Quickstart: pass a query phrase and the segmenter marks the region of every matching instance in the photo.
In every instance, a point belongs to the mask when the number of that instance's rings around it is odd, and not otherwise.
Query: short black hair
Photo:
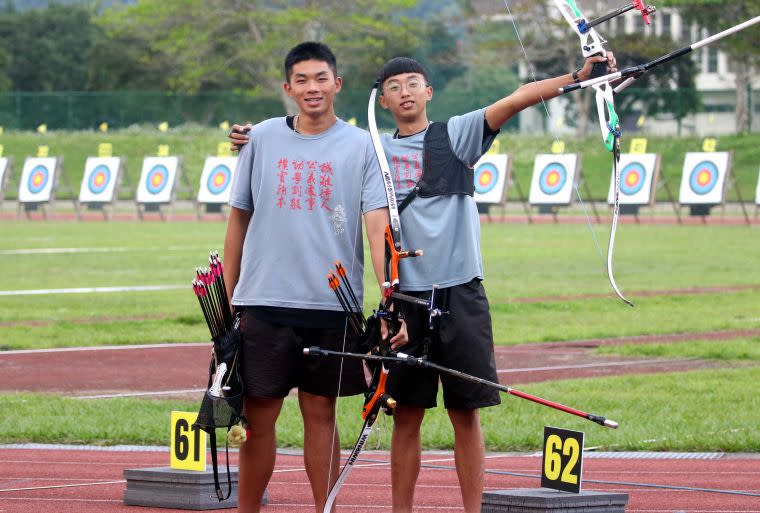
[[[326,62],[337,78],[337,60],[331,49],[327,45],[317,42],[303,42],[292,48],[288,53],[284,61],[285,75],[286,80],[289,81],[292,71],[293,66],[301,61],[314,60]]]
[[[383,65],[379,71],[377,80],[378,84],[381,88],[386,80],[393,76],[406,73],[417,73],[422,75],[427,83],[428,81],[428,75],[426,70],[423,65],[414,59],[407,57],[396,57],[389,60]]]

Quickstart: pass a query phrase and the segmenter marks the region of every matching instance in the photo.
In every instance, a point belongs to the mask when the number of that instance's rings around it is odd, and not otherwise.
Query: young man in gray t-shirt
[[[305,42],[293,48],[285,59],[286,80],[284,89],[300,108],[296,116],[265,120],[251,128],[250,141],[239,156],[230,196],[230,213],[225,241],[225,280],[232,304],[241,314],[242,351],[241,366],[245,392],[244,410],[251,434],[240,450],[239,491],[239,512],[258,512],[264,491],[274,469],[276,444],[275,423],[285,398],[295,386],[304,423],[304,459],[317,511],[321,512],[328,492],[338,474],[340,444],[334,427],[336,395],[356,395],[366,388],[361,363],[303,356],[303,348],[315,345],[340,350],[357,351],[357,338],[346,327],[346,316],[324,277],[336,258],[342,261],[362,305],[363,249],[360,216],[364,217],[373,265],[379,283],[383,274],[384,229],[388,222],[387,202],[377,160],[368,133],[337,119],[332,103],[343,82],[337,75],[335,57],[324,44]]]
[[[424,67],[413,59],[400,57],[387,61],[379,72],[380,105],[391,112],[397,125],[395,135],[385,134],[382,138],[401,210],[402,247],[424,249],[425,258],[402,260],[399,271],[401,291],[430,299],[432,286],[442,286],[435,294],[444,303],[439,305],[450,314],[440,317],[435,331],[430,329],[428,311],[401,303],[410,342],[404,352],[425,351],[432,362],[497,383],[489,305],[481,282],[484,277],[480,248],[479,214],[472,194],[474,187],[472,167],[488,149],[504,123],[525,108],[558,96],[558,88],[573,82],[576,76],[568,75],[524,85],[509,95],[484,108],[450,119],[445,123],[429,123],[426,108],[433,95]],[[455,432],[455,460],[465,512],[480,512],[485,462],[483,438],[479,418],[479,408],[499,404],[499,391],[433,371],[402,366],[393,368],[388,380],[388,393],[397,400],[391,451],[393,513],[411,513],[415,488],[421,462],[420,429],[426,408],[435,407],[439,380],[442,384],[444,403]],[[594,62],[605,61],[600,57],[591,57],[574,75],[584,78],[590,76]],[[614,70],[614,56],[608,52],[607,65]],[[404,339],[399,335],[392,341],[394,347]]]
[[[449,119],[445,124],[430,124],[425,108],[434,95],[423,66],[409,58],[393,58],[380,69],[380,105],[391,112],[398,126],[394,135],[384,134],[381,139],[393,180],[397,198],[401,206],[402,247],[425,250],[425,257],[401,261],[399,271],[401,292],[429,299],[434,285],[442,287],[436,295],[445,302],[440,304],[449,314],[439,318],[437,330],[429,330],[429,312],[400,302],[406,325],[392,341],[395,347],[408,339],[404,351],[414,353],[426,346],[431,361],[490,381],[497,381],[489,305],[481,282],[484,277],[480,247],[480,226],[476,203],[458,173],[467,173],[488,149],[504,123],[526,108],[557,96],[559,87],[589,77],[594,63],[604,61],[602,57],[590,57],[576,73],[525,85],[487,107]],[[417,367],[396,366],[391,369],[387,391],[396,401],[391,454],[393,513],[411,513],[421,459],[420,428],[426,409],[435,407],[439,380],[442,385],[445,405],[455,433],[455,459],[465,512],[480,512],[485,463],[483,438],[479,418],[479,408],[499,404],[501,398],[496,390]],[[444,149],[442,155],[426,152],[426,141],[430,133]],[[606,60],[611,71],[615,69],[614,55],[608,51]],[[247,137],[233,136],[233,147],[245,144]],[[438,178],[422,180],[428,172]],[[423,155],[436,163],[424,162]]]

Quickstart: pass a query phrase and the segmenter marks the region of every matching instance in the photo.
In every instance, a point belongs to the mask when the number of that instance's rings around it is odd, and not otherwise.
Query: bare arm
[[[385,281],[384,264],[385,253],[384,240],[385,229],[389,222],[388,208],[380,208],[368,212],[364,214],[364,219],[369,246],[372,264],[379,287]]]
[[[511,94],[487,107],[486,112],[486,119],[490,128],[497,131],[504,123],[523,110],[538,103],[552,99],[559,95],[559,88],[573,83],[573,74],[567,74],[559,77],[528,83],[521,86]],[[607,61],[610,72],[616,71],[616,61],[612,52],[607,52],[607,57],[596,56],[587,58],[577,77],[582,81],[590,77],[593,63]]]
[[[224,249],[224,277],[225,285],[227,290],[228,300],[231,304],[234,290],[239,278],[241,264],[243,245],[247,231],[248,226],[253,212],[232,207],[230,207],[230,210],[225,238]]]

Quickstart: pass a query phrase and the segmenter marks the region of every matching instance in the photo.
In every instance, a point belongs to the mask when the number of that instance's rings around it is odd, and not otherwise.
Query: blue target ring
[[[498,168],[493,163],[485,163],[480,165],[479,165],[475,173],[475,192],[482,194],[488,193],[490,191],[496,186],[499,176]]]
[[[625,166],[620,173],[620,190],[622,194],[629,196],[635,195],[637,193],[643,188],[647,175],[646,168],[641,163],[633,162]]]
[[[216,195],[220,194],[227,189],[231,180],[231,170],[225,165],[218,165],[209,174],[207,182],[207,187],[210,193]]]
[[[95,167],[95,168],[91,173],[88,179],[88,187],[90,192],[94,194],[100,194],[107,188],[111,178],[111,174],[110,169],[106,166],[101,164]]]
[[[155,195],[164,190],[168,182],[169,174],[168,169],[163,165],[160,164],[153,167],[148,173],[146,179],[146,187],[149,193]]]
[[[28,188],[31,194],[37,194],[45,189],[49,181],[49,170],[44,166],[38,165],[34,167],[29,175],[28,182]]]
[[[539,188],[544,194],[551,195],[555,194],[561,190],[565,185],[568,178],[568,174],[566,169],[561,163],[554,162],[547,165],[541,172],[539,176]]]
[[[718,180],[719,176],[718,168],[713,162],[707,161],[701,162],[693,168],[689,176],[689,185],[693,192],[700,195],[705,195],[713,190]]]

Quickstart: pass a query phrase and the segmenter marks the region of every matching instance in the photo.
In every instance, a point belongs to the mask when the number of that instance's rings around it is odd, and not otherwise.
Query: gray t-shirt
[[[321,310],[343,310],[327,282],[327,274],[336,259],[340,259],[346,269],[361,305],[363,300],[363,252],[361,214],[387,206],[380,170],[368,133],[341,120],[322,134],[308,136],[294,132],[283,117],[266,120],[254,126],[250,133],[250,142],[244,146],[239,156],[232,185],[229,205],[253,212],[244,243],[239,280],[233,294],[233,305],[264,306]]]
[[[433,285],[448,287],[468,282],[475,278],[484,278],[480,248],[480,226],[477,205],[472,197],[459,194],[427,198],[416,196],[401,214],[402,247],[409,250],[422,249],[425,256],[401,260],[399,271],[402,289],[410,291],[430,290]],[[394,139],[390,134],[383,134],[382,141],[393,177],[397,199],[400,204],[421,177],[423,168],[423,148],[425,131],[411,136]],[[459,116],[453,117],[448,121],[448,132],[455,154],[467,165],[474,166],[493,141],[494,135],[484,139],[485,108]]]

